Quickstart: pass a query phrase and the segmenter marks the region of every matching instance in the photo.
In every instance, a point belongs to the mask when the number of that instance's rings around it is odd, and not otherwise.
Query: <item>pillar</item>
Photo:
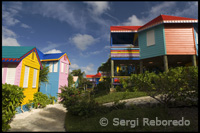
[[[197,66],[196,61],[196,55],[192,55],[192,64],[193,66]]]
[[[163,56],[164,66],[164,71],[167,72],[168,70],[168,60],[167,55],[165,55]]]
[[[114,74],[114,60],[111,60],[111,88],[114,88],[113,82]]]
[[[143,62],[144,61],[140,60],[140,74],[144,73],[143,72]]]

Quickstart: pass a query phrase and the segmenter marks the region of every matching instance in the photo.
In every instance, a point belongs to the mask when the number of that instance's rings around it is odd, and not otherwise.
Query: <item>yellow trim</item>
[[[70,65],[71,63],[66,53],[64,54],[59,58],[57,59],[45,59],[40,61],[53,61],[60,60],[65,54],[69,62]]]
[[[128,53],[126,54],[131,53],[140,53],[138,52],[110,52],[113,53]]]

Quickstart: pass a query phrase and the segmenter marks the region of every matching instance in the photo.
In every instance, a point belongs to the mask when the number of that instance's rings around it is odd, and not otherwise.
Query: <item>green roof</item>
[[[28,52],[34,48],[36,47],[30,46],[2,46],[2,58],[20,58],[21,57]]]

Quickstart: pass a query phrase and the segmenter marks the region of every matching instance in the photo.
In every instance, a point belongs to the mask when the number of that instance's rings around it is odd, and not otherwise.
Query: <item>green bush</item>
[[[50,103],[50,104],[54,104],[55,101],[57,101],[57,98],[54,96],[49,95]]]
[[[42,108],[47,107],[45,106],[51,103],[51,101],[46,94],[43,94],[42,92],[38,92],[34,94],[33,102],[34,108],[38,108],[38,104],[40,108]]]
[[[10,127],[9,123],[11,119],[12,119],[16,112],[17,111],[15,111],[17,107],[21,105],[23,100],[25,97],[23,92],[23,88],[20,87],[15,85],[6,84],[2,84],[2,130],[3,132],[7,131]]]
[[[132,73],[131,78],[128,82],[132,82],[133,84],[133,88],[136,90],[142,91],[146,91],[148,95],[154,98],[165,105],[166,106],[167,106],[172,103],[172,99],[176,105],[197,105],[197,102],[193,99],[197,99],[198,93],[198,68],[196,67],[177,67],[175,68],[170,68],[168,72],[158,73],[160,74],[150,73],[147,70],[145,73],[141,74],[133,74]],[[160,99],[156,98],[155,96],[159,95],[157,94],[161,94],[161,95]]]
[[[121,91],[121,87],[120,86],[116,86],[116,91],[119,92]]]

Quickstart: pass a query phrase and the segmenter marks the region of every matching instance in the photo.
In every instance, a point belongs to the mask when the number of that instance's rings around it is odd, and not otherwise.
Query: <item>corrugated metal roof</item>
[[[21,57],[25,54],[30,51],[34,48],[36,47],[30,46],[2,46],[2,58],[20,58]]]
[[[193,20],[196,21],[197,19],[182,17],[177,16],[163,15],[162,14],[160,15],[147,23],[138,29],[138,31],[143,30],[141,29],[146,29],[147,28],[155,25],[158,24],[162,23],[164,21],[168,21],[171,22],[169,21],[173,22],[178,21],[176,22],[181,21],[185,21],[183,20],[188,21],[192,20],[191,21]]]

